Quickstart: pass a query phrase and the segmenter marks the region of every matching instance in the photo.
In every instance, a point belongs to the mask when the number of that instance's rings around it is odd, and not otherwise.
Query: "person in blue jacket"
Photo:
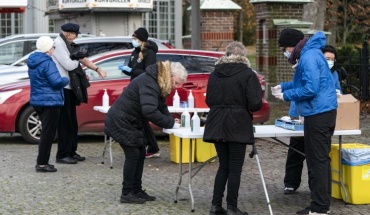
[[[329,152],[330,152],[331,138],[334,132],[336,119],[337,99],[335,83],[327,62],[321,50],[326,44],[326,36],[321,32],[316,33],[309,39],[302,37],[302,32],[294,29],[284,29],[281,33],[278,41],[279,46],[283,48],[284,55],[288,57],[288,62],[294,65],[296,69],[292,82],[283,82],[272,88],[273,94],[276,98],[286,101],[294,101],[298,115],[304,117],[304,130],[305,152],[309,178],[309,185],[311,193],[311,204],[302,210],[309,209],[309,214],[327,214],[330,208],[331,190],[331,170]]]
[[[291,137],[287,157],[285,169],[284,186],[285,184],[284,194],[293,194],[299,187],[301,183],[301,179],[304,159],[305,161],[305,156],[301,155],[291,148],[293,148],[305,154],[304,146],[305,148],[304,141],[304,137]],[[338,76],[338,74],[335,69],[336,54],[336,50],[333,46],[327,45],[322,49],[322,51],[328,63],[328,65],[331,70],[335,84],[336,92],[338,98],[342,93],[341,88]],[[289,115],[292,120],[300,118],[296,110],[295,103],[291,102],[289,111]],[[308,208],[304,213],[303,210],[300,214],[306,214],[310,213]]]
[[[37,165],[35,166],[36,172],[56,172],[57,170],[53,165],[49,164],[50,155],[52,144],[56,135],[59,118],[60,108],[64,103],[64,98],[63,89],[69,82],[68,78],[64,77],[61,77],[57,68],[51,57],[54,50],[54,42],[49,36],[42,36],[37,40],[36,45],[37,51],[30,55],[27,62],[28,68],[29,68],[28,73],[30,80],[30,104],[34,109],[38,115],[41,121],[42,127],[38,150]]]

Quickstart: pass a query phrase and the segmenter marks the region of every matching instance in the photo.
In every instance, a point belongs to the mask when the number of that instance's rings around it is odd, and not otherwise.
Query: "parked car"
[[[13,35],[0,39],[0,65],[4,64],[5,65],[10,65],[19,59],[31,52],[35,50],[36,50],[36,43],[37,39],[41,36],[49,36],[54,39],[55,38],[60,34],[57,33],[40,33],[36,34],[19,34]],[[94,35],[86,34],[80,34],[79,37],[94,37]]]
[[[77,38],[74,42],[80,46],[88,51],[90,56],[105,52],[114,50],[133,49],[132,41],[132,37],[127,36],[125,37],[118,36],[116,37],[87,37]],[[0,85],[6,84],[25,79],[28,79],[28,72],[27,62],[29,55],[34,51],[13,62],[9,65],[0,65],[0,78],[3,80]],[[164,41],[158,39],[152,38],[148,38],[157,44],[159,49],[172,49],[173,47],[168,44]],[[1,51],[1,43],[0,45],[0,53]]]
[[[102,97],[105,89],[107,89],[111,104],[115,101],[129,83],[131,78],[117,69],[118,64],[124,62],[128,62],[132,50],[119,50],[96,55],[89,58],[98,66],[107,72],[107,77],[101,80],[97,75],[95,71],[85,68],[84,70],[89,78],[91,85],[88,89],[88,103],[80,105],[77,109],[79,132],[103,132],[105,114],[93,110],[93,107],[102,105]],[[30,85],[28,79],[11,84],[0,86],[0,133],[20,133],[26,142],[33,143],[37,143],[40,137],[41,125],[40,121],[36,113],[29,104]],[[209,75],[214,69],[215,61],[223,54],[219,52],[203,51],[196,50],[162,49],[157,54],[157,60],[168,60],[182,63],[188,72],[188,79],[178,91],[181,101],[187,101],[187,90],[206,90]],[[263,97],[263,106],[261,110],[253,113],[254,119],[254,123],[264,123],[269,119],[270,109],[268,102]],[[257,73],[262,89],[265,90],[266,84],[263,76]],[[174,91],[167,101],[168,105],[172,105],[172,98]]]

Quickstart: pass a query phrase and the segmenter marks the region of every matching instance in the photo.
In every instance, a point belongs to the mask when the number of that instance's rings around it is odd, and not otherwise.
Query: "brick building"
[[[233,14],[235,10],[239,10],[242,8],[240,6],[230,0],[205,0],[201,2],[200,8],[201,12],[200,16],[201,28],[201,50],[224,51],[226,47],[230,42],[234,41],[234,14]],[[188,34],[188,36],[184,36],[183,44],[185,48],[190,49],[191,45],[191,38]]]

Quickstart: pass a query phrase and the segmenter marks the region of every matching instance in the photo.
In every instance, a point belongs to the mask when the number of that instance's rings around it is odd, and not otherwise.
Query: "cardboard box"
[[[339,97],[337,101],[338,101],[338,107],[337,112],[336,125],[335,130],[344,130],[359,129],[359,120],[360,102],[350,94],[346,94]]]

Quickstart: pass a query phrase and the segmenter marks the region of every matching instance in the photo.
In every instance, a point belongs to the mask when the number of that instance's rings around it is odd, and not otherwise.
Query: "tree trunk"
[[[303,21],[308,21],[313,23],[313,24],[310,28],[310,29],[315,30],[324,30],[325,17],[326,11],[326,1],[320,0],[316,0],[312,3],[309,3],[304,5],[303,10]]]
[[[328,44],[335,46],[337,42],[338,26],[338,16],[333,14],[336,14],[338,10],[338,4],[339,0],[332,0],[332,4],[329,9],[331,14],[330,18],[328,21],[328,31],[331,32],[331,36],[330,34],[327,41],[327,45]]]

